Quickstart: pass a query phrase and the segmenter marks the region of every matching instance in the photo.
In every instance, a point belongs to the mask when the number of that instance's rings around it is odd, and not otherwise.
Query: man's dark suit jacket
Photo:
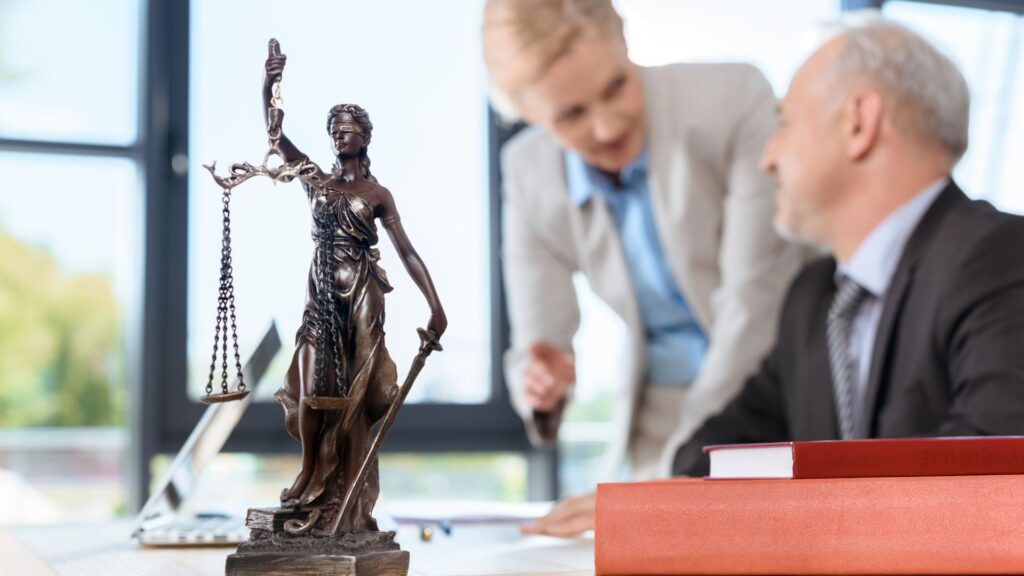
[[[1024,435],[1024,218],[999,212],[986,202],[969,200],[952,181],[940,194],[909,237],[884,301],[867,383],[867,437],[889,437],[981,435]],[[794,281],[784,303],[776,345],[736,398],[717,415],[708,420],[676,454],[672,467],[675,475],[706,475],[709,465],[701,447],[709,444],[837,439],[839,435],[826,344],[826,314],[835,290],[835,260],[828,258],[808,266]]]

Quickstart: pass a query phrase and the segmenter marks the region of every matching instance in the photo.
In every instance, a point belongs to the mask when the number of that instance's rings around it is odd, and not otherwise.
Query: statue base
[[[250,539],[239,546],[238,550],[226,559],[226,576],[324,575],[355,576],[407,576],[410,557],[408,551],[403,551],[394,539],[395,532],[372,531],[331,535],[326,532],[334,507],[293,509],[279,508],[249,509],[245,523],[250,529]],[[305,525],[308,529],[297,535],[285,529],[286,522],[292,526]]]
[[[292,576],[296,575],[313,576],[325,575],[340,576],[407,576],[410,558],[408,551],[399,551],[370,553],[358,556],[325,554],[279,553],[266,552],[260,553],[237,553],[229,556],[226,565],[226,576]]]

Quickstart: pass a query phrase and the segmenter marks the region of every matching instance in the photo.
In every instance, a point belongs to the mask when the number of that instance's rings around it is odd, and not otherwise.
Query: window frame
[[[148,494],[150,480],[149,463],[156,454],[177,452],[205,408],[187,397],[186,351],[188,236],[188,173],[173,167],[188,157],[190,35],[189,0],[140,0],[139,48],[141,52],[136,137],[132,143],[120,145],[70,141],[0,138],[0,151],[12,152],[129,159],[135,164],[143,184],[143,276],[140,315],[126,332],[126,357],[130,404],[129,508],[137,509]],[[491,327],[491,398],[485,404],[411,404],[405,407],[383,449],[406,452],[508,451],[525,454],[529,465],[529,497],[536,499],[552,499],[558,495],[557,450],[531,448],[520,421],[511,408],[500,361],[510,342],[500,265],[501,218],[499,153],[502,145],[520,128],[504,126],[493,111],[488,112],[490,297]],[[284,432],[279,408],[273,404],[255,404],[249,410],[225,448],[228,452],[297,453],[297,444]],[[1024,4],[1010,0],[913,0],[922,3],[1002,11],[1024,16]],[[841,11],[882,7],[887,0],[841,0]]]
[[[148,210],[150,203],[150,187],[146,184],[150,178],[151,148],[146,122],[150,107],[143,97],[137,100],[135,138],[131,143],[115,144],[92,142],[87,140],[43,138],[11,138],[0,136],[0,152],[47,155],[63,157],[85,157],[130,160],[137,172],[141,188],[143,211]],[[126,426],[130,432],[127,450],[128,458],[125,464],[127,494],[126,503],[133,508],[139,500],[136,454],[139,445],[138,428],[135,423],[139,393],[138,384],[143,372],[141,367],[142,347],[138,342],[144,339],[144,317],[146,313],[146,288],[142,287],[128,304],[129,309],[124,327],[124,379],[128,395],[128,417]],[[139,0],[139,20],[136,32],[136,48],[145,51],[149,44],[145,35],[150,0]],[[137,88],[143,96],[149,83],[147,76],[149,68],[141,57],[137,65],[138,79]],[[148,225],[142,231],[140,240],[144,243],[142,267],[144,271],[148,263],[149,231]]]
[[[145,268],[141,383],[135,391],[134,432],[134,494],[144,500],[150,482],[149,463],[155,454],[177,452],[205,408],[187,397],[186,353],[188,218],[188,174],[172,169],[172,158],[188,158],[188,116],[190,41],[189,0],[149,1],[143,3],[145,18],[142,112],[139,143],[129,147],[14,142],[18,149],[68,150],[74,153],[126,155],[139,161],[146,178]],[[501,179],[499,158],[501,147],[521,126],[505,126],[492,109],[488,114],[490,299],[491,325],[491,400],[482,404],[412,404],[405,406],[383,449],[387,451],[430,452],[504,451],[522,453],[528,459],[530,499],[551,499],[559,496],[558,450],[531,448],[520,420],[511,408],[502,370],[502,357],[510,342],[501,271]],[[274,404],[253,404],[226,445],[225,451],[277,454],[298,452],[298,445],[285,433],[279,407]],[[915,0],[923,2],[1024,13],[1024,7],[1009,0]],[[881,7],[886,0],[840,0],[841,11]],[[10,144],[0,140],[0,150]]]
[[[1018,0],[907,0],[923,4],[932,4],[1006,12],[1024,16],[1024,5]],[[871,8],[881,9],[888,0],[841,0],[841,11],[848,11]]]

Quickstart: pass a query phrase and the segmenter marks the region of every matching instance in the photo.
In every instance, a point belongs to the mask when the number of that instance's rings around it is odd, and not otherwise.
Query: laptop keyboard
[[[199,514],[194,516],[181,518],[155,528],[142,531],[139,535],[139,541],[144,545],[194,545],[235,544],[240,543],[248,538],[248,531],[242,519],[238,517],[218,514]]]

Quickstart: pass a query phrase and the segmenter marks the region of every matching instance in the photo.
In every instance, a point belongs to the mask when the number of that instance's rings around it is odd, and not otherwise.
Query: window
[[[755,65],[767,76],[777,94],[784,94],[790,78],[812,49],[815,38],[814,27],[821,22],[836,21],[841,7],[836,0],[786,0],[778,2],[749,2],[742,0],[725,0],[714,2],[694,0],[616,0],[625,20],[631,58],[643,65],[658,65],[672,62],[691,61],[747,62]]]
[[[285,132],[296,145],[327,171],[333,159],[325,127],[329,107],[342,102],[358,103],[369,112],[374,128],[369,152],[375,177],[393,192],[407,232],[430,271],[450,320],[443,354],[433,354],[407,401],[480,404],[491,395],[488,282],[487,113],[478,34],[482,4],[442,7],[431,3],[401,2],[402,17],[395,18],[395,4],[312,2],[286,9],[273,0],[244,4],[245,26],[238,26],[239,4],[217,1],[194,4],[191,13],[189,283],[189,392],[197,398],[206,384],[214,327],[222,226],[220,190],[201,166],[216,160],[223,171],[233,162],[261,160],[267,148],[262,112],[261,86],[268,39],[276,36],[288,58],[282,84]],[[269,399],[283,378],[293,351],[293,337],[301,319],[313,246],[308,204],[298,182],[274,185],[266,179],[250,181],[237,188],[232,201],[233,250],[240,337],[253,342],[273,318],[287,341],[263,394]],[[403,376],[419,345],[415,327],[424,326],[430,311],[381,229],[382,263],[395,290],[387,296],[387,345]],[[337,31],[311,25],[311,18],[339,23]]]
[[[270,1],[0,0],[0,299],[0,487],[8,497],[0,507],[0,522],[33,511],[37,520],[111,516],[137,503],[125,498],[130,446],[139,463],[177,450],[203,410],[194,400],[203,384],[212,332],[220,228],[219,193],[201,164],[260,160],[266,149],[259,95],[266,40],[275,35],[290,58],[283,87],[287,134],[319,163],[330,160],[323,126],[327,108],[341,100],[364,104],[376,124],[371,154],[375,175],[394,192],[412,239],[429,267],[451,318],[444,354],[432,356],[385,447],[384,469],[423,471],[414,479],[401,472],[385,489],[397,492],[433,485],[431,465],[460,466],[476,496],[519,499],[555,477],[544,454],[528,450],[519,421],[508,407],[497,360],[506,340],[497,254],[497,129],[486,110],[478,41],[480,3],[341,3],[318,0],[298,7]],[[1024,197],[1013,192],[1024,171],[1024,111],[1011,105],[1024,93],[1021,16],[977,7],[1015,5],[993,0],[962,8],[893,0],[884,12],[924,33],[962,65],[975,97],[971,150],[955,173],[966,189],[1008,210],[1024,212]],[[650,65],[679,60],[741,60],[759,65],[780,95],[813,41],[805,31],[840,12],[836,0],[740,1],[620,0],[633,59]],[[244,354],[275,318],[287,344],[297,328],[309,258],[308,214],[297,184],[275,186],[255,180],[238,189],[232,203],[240,336]],[[584,323],[578,336],[580,389],[562,435],[562,493],[590,488],[600,472],[609,427],[616,346],[607,337],[622,332],[618,320],[579,282]],[[283,432],[279,407],[270,402],[253,405],[227,446],[249,470],[295,469],[286,456],[247,456],[247,452],[294,453],[298,445]],[[397,289],[388,299],[389,347],[403,374],[417,343],[412,329],[425,321],[428,310],[385,241],[383,263]],[[277,388],[292,353],[288,344],[261,388],[264,399]],[[134,492],[145,492],[150,468],[139,464]]]
[[[380,480],[381,496],[377,508],[378,512],[385,508],[380,504],[392,500],[429,499],[523,501],[527,494],[527,464],[521,453],[481,452],[470,453],[422,455],[403,453],[382,454]],[[187,503],[190,508],[203,511],[219,511],[236,514],[248,507],[273,505],[282,490],[293,482],[301,463],[299,456],[267,455],[247,453],[222,453],[212,460],[193,488],[194,497]],[[154,476],[159,477],[169,463],[168,457],[159,457],[154,460]]]
[[[521,424],[509,408],[494,358],[504,337],[495,262],[496,212],[490,196],[489,141],[495,136],[486,103],[478,36],[482,5],[450,6],[404,2],[398,4],[311,2],[298,9],[272,1],[238,3],[219,0],[169,8],[167,80],[171,88],[171,155],[186,180],[181,196],[168,192],[167,247],[172,259],[165,267],[164,309],[157,309],[155,364],[148,366],[157,382],[147,384],[142,459],[177,451],[204,408],[196,402],[205,386],[213,337],[221,228],[221,192],[201,166],[217,160],[221,172],[237,161],[260,162],[267,149],[260,94],[268,38],[276,37],[289,58],[282,87],[287,135],[325,169],[331,160],[325,127],[327,109],[340,102],[356,102],[368,110],[375,127],[370,152],[374,175],[393,192],[410,237],[429,269],[450,318],[442,354],[431,355],[383,449],[403,454],[388,454],[382,464],[420,462],[425,478],[443,450],[470,474],[499,467],[504,484],[523,486],[515,466],[498,465],[511,457],[535,473]],[[251,406],[225,449],[235,453],[260,453],[249,462],[298,451],[298,444],[285,434],[281,409],[270,397],[280,385],[293,353],[293,336],[300,320],[312,250],[309,211],[299,183],[273,186],[269,181],[251,180],[235,190],[231,205],[232,244],[240,346],[243,357],[274,319],[286,344],[256,392],[261,402]],[[403,378],[419,342],[414,330],[425,323],[430,312],[382,233],[382,264],[396,290],[388,295],[388,347]],[[147,466],[139,485],[146,486],[152,470]]]
[[[136,380],[141,292],[143,212],[142,166],[138,160],[139,44],[140,5],[134,0],[102,0],[91,4],[52,0],[35,2],[0,2],[0,171],[4,183],[0,190],[0,427],[0,521],[30,522],[113,517],[126,508],[129,402],[130,384]]]
[[[0,22],[3,30],[0,66],[0,133],[6,139],[28,139],[42,141],[84,142],[128,146],[135,142],[137,134],[139,47],[138,27],[140,12],[138,0],[103,0],[87,3],[64,0],[26,1],[6,0],[0,3]]]
[[[1014,160],[1024,157],[1024,109],[1019,105],[1024,99],[1024,18],[1017,14],[969,7],[935,5],[904,1],[891,1],[883,5],[884,15],[908,26],[921,34],[946,54],[956,63],[967,80],[971,93],[971,121],[968,150],[954,172],[954,177],[968,194],[988,200],[1003,210],[1024,213],[1024,195],[1020,195],[1020,184],[1024,179],[1024,164]]]

